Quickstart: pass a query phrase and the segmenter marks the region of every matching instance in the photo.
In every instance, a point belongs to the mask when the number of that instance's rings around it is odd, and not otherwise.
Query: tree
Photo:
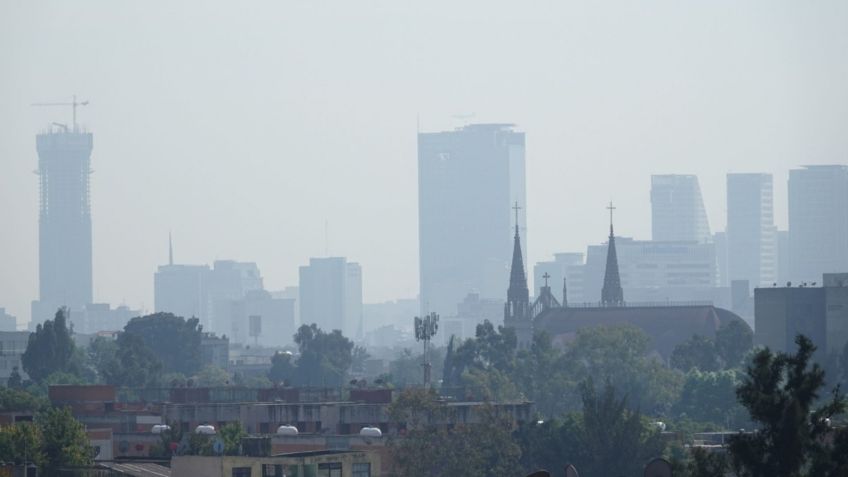
[[[200,387],[220,387],[228,385],[231,377],[227,371],[215,366],[210,365],[202,369],[194,378],[196,384]]]
[[[12,371],[7,381],[7,387],[14,389],[21,389],[23,386],[23,382],[22,377],[19,372],[17,366],[14,366]]]
[[[219,434],[224,444],[224,455],[239,455],[241,447],[241,439],[247,435],[240,422],[233,422],[222,426],[219,430]]]
[[[293,355],[289,352],[277,352],[272,357],[271,361],[272,365],[268,373],[268,377],[272,383],[288,383],[294,376],[296,369],[294,362]]]
[[[714,423],[724,428],[733,428],[748,427],[748,422],[746,410],[737,402],[735,390],[740,380],[737,371],[731,370],[704,372],[693,369],[686,375],[679,400],[672,409],[675,416]]]
[[[586,328],[577,331],[575,340],[569,345],[565,354],[560,362],[566,367],[570,383],[566,390],[567,398],[573,401],[580,402],[582,395],[580,384],[588,379],[603,380],[609,383],[635,407],[646,409],[653,414],[665,413],[677,398],[683,378],[677,373],[665,367],[662,362],[649,355],[650,338],[640,329],[631,325],[612,325]]]
[[[0,412],[15,412],[28,411],[32,412],[37,411],[45,407],[49,404],[47,400],[39,398],[28,392],[22,389],[4,388],[0,388]]]
[[[345,382],[345,377],[352,363],[353,342],[343,336],[340,330],[334,330],[327,334],[314,323],[310,325],[302,325],[293,337],[299,348],[300,356],[297,362],[297,371],[294,377],[294,383],[301,385],[339,386]]]
[[[437,395],[431,390],[409,389],[403,392],[389,408],[390,420],[406,434],[401,438],[392,438],[389,442],[390,453],[399,475],[422,476],[460,475],[465,476],[518,475],[520,450],[511,435],[514,424],[508,416],[497,414],[491,406],[485,407],[479,424],[461,424],[451,427],[446,425],[451,412],[445,404],[436,402]]]
[[[27,463],[33,463],[39,466],[43,466],[45,458],[42,448],[42,437],[38,428],[33,423],[23,422],[0,427],[0,461],[21,465]]]
[[[477,324],[475,338],[466,340],[457,346],[453,336],[449,344],[444,362],[442,388],[446,393],[479,399],[511,399],[518,398],[520,394],[511,380],[516,364],[516,356],[517,340],[513,328],[496,327],[486,319],[482,324]]]
[[[740,320],[734,320],[729,322],[717,330],[715,340],[715,349],[725,368],[730,368],[739,366],[747,352],[753,348],[753,333],[749,327]]]
[[[642,467],[649,459],[659,455],[665,447],[657,430],[648,428],[640,413],[627,409],[627,398],[617,398],[615,388],[607,382],[602,392],[598,394],[591,379],[581,384],[581,394],[583,409],[581,425],[576,429],[577,443],[572,460],[580,471],[590,476],[638,475],[641,471]]]
[[[146,346],[150,348],[160,360],[165,372],[178,372],[187,376],[194,375],[201,367],[201,358],[200,347],[202,336],[202,329],[197,318],[185,319],[169,313],[156,313],[154,314],[133,318],[126,325],[122,334],[134,334],[140,336]]]
[[[642,475],[642,466],[649,460],[660,455],[665,446],[658,432],[638,412],[628,409],[626,399],[617,397],[615,390],[608,382],[599,394],[591,380],[586,380],[581,386],[582,411],[568,414],[562,418],[526,424],[519,429],[515,437],[522,450],[521,462],[525,473],[542,468],[553,471],[562,469],[569,463],[574,464],[582,475],[597,476]]]
[[[47,320],[36,327],[36,331],[29,336],[27,347],[21,358],[23,368],[33,381],[40,382],[54,372],[66,372],[73,373],[78,370],[74,369],[78,363],[73,359],[75,348],[67,322],[68,308],[62,308],[57,311],[53,320]]]
[[[361,374],[365,373],[365,363],[370,356],[365,347],[359,346],[354,346],[352,354],[352,360],[351,369],[355,372]]]
[[[58,475],[58,469],[65,466],[81,466],[90,465],[93,453],[83,425],[73,417],[69,408],[50,408],[37,416],[36,422],[42,437],[42,447],[45,457],[44,467],[46,475]]]
[[[730,440],[729,449],[734,469],[740,477],[762,477],[779,475],[793,477],[846,475],[845,452],[848,448],[840,446],[848,444],[846,429],[830,430],[828,424],[830,416],[846,411],[846,401],[837,388],[829,400],[819,408],[814,409],[820,390],[826,385],[824,372],[817,363],[810,364],[816,346],[806,337],[798,334],[795,341],[798,347],[796,354],[773,353],[767,348],[756,353],[737,392],[737,398],[750,414],[751,418],[759,427],[756,432],[736,435]],[[835,444],[826,444],[831,438]]]
[[[702,371],[715,371],[721,368],[714,342],[710,338],[696,334],[688,340],[677,345],[672,352],[670,359],[671,366],[684,372],[687,372],[693,368]]]
[[[104,361],[97,364],[103,367],[98,370],[108,384],[129,387],[141,387],[157,385],[160,381],[163,365],[156,353],[146,345],[142,337],[138,334],[123,332],[118,337],[114,355],[109,356],[107,351]]]

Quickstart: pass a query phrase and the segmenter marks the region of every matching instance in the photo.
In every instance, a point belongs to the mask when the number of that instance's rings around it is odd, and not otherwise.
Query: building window
[[[318,465],[318,472],[317,477],[342,477],[342,463],[323,463]]]
[[[251,477],[251,467],[234,467],[232,470],[232,477]]]
[[[263,477],[283,477],[283,465],[277,464],[278,465],[269,464],[265,464],[262,466],[263,470]]]
[[[352,466],[352,477],[371,477],[371,467],[370,463],[354,463]]]

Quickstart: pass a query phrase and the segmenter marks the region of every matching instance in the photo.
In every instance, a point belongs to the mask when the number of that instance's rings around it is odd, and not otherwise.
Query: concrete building
[[[154,307],[156,312],[166,312],[186,318],[196,317],[200,319],[202,324],[207,325],[206,316],[206,308],[208,304],[207,282],[210,269],[208,265],[182,265],[169,263],[171,264],[160,266],[154,276]]]
[[[794,342],[796,335],[802,334],[810,338],[818,348],[817,356],[820,361],[826,356],[836,353],[841,353],[848,339],[848,272],[839,274],[825,274],[823,280],[824,286],[771,287],[755,289],[755,328],[754,341],[756,345],[767,346],[774,351],[793,352],[796,348]]]
[[[170,476],[175,477],[262,477],[306,476],[327,477],[378,477],[386,474],[380,471],[380,456],[363,442],[363,450],[327,450],[298,452],[269,456],[196,456],[186,455],[176,456],[171,460]]]
[[[652,240],[657,241],[691,241],[701,243],[709,242],[711,238],[710,229],[697,177],[693,175],[653,175],[651,183],[652,229]]]
[[[790,170],[788,186],[789,198],[789,214],[790,280],[795,283],[819,281],[823,273],[835,273],[848,270],[848,165],[816,165]]]
[[[440,331],[437,336],[437,340],[447,345],[453,335],[459,341],[476,336],[476,326],[487,320],[497,326],[501,324],[503,318],[504,306],[504,300],[481,298],[479,294],[470,293],[457,306],[455,315],[441,318],[440,325]]]
[[[170,254],[169,264],[160,266],[154,276],[154,299],[156,312],[168,312],[185,318],[198,317],[205,330],[221,334],[232,334],[234,327],[239,328],[242,324],[233,322],[232,303],[244,299],[249,293],[263,291],[263,282],[258,266],[252,262],[240,262],[229,260],[219,260],[214,262],[211,268],[207,265],[182,265],[173,263],[173,254]]]
[[[310,324],[314,323],[327,332],[337,329],[342,331],[348,337],[355,337],[360,329],[362,318],[362,272],[359,264],[347,261],[344,257],[330,257],[326,258],[310,258],[309,266],[301,266],[299,270],[299,285],[301,324]]]
[[[418,134],[420,304],[422,313],[436,312],[443,316],[452,314],[457,304],[469,293],[478,293],[483,298],[501,298],[503,285],[509,273],[512,227],[511,207],[516,203],[526,211],[525,176],[525,135],[508,124],[475,124],[452,131]],[[527,238],[525,213],[520,218],[519,226],[525,238],[525,259]]]
[[[254,290],[246,293],[243,297],[235,299],[227,299],[219,298],[213,302],[213,313],[219,325],[216,332],[229,336],[232,343],[278,347],[292,343],[296,328],[294,312],[295,301],[291,299],[273,298],[270,293],[263,290]],[[225,330],[221,328],[228,324],[229,328]]]
[[[16,317],[6,312],[5,308],[0,307],[0,331],[17,331],[17,322]]]
[[[782,286],[791,281],[790,258],[791,251],[789,241],[789,234],[788,230],[778,230],[776,233],[777,267],[777,283]]]
[[[713,301],[718,283],[718,274],[715,247],[713,243],[643,241],[625,237],[616,237],[617,259],[621,284],[627,302]],[[600,301],[608,254],[608,244],[589,245],[587,252],[587,258],[583,276],[583,282],[585,302],[596,303]]]
[[[0,331],[0,386],[5,386],[14,368],[17,368],[23,379],[28,379],[27,375],[24,371],[21,362],[21,357],[26,350],[30,333],[27,331]]]
[[[728,249],[727,236],[726,232],[717,232],[713,234],[713,242],[715,246],[718,275],[718,285],[721,287],[727,287],[730,283],[730,277],[728,258]]]
[[[559,293],[560,289],[564,287],[567,298],[566,302],[575,303],[585,302],[583,293],[584,287],[584,274],[585,270],[584,253],[556,253],[553,261],[537,262],[534,268],[534,282],[537,286],[536,292],[547,282],[551,288]],[[533,295],[538,297],[538,292]],[[547,274],[548,278],[543,277]]]
[[[771,285],[777,278],[777,256],[776,231],[773,214],[773,187],[771,174],[753,173],[749,174],[727,174],[727,259],[729,280],[746,280],[754,287]]]
[[[71,314],[70,319],[74,326],[74,331],[83,334],[91,334],[103,331],[121,331],[130,319],[141,315],[140,310],[132,310],[123,305],[113,308],[108,303],[91,303],[85,305],[81,312]]]
[[[413,318],[419,315],[420,309],[420,305],[418,299],[399,299],[380,303],[363,304],[364,325],[363,327],[366,334],[385,326],[389,326],[406,329],[412,329]]]
[[[202,366],[214,366],[225,370],[229,368],[229,339],[225,336],[219,337],[212,333],[204,332],[201,341],[200,350]]]
[[[76,312],[92,301],[92,237],[89,176],[91,172],[90,158],[93,147],[93,134],[85,132],[79,132],[74,124],[74,129],[49,130],[36,136],[40,193],[39,222],[39,299],[33,302],[31,321],[36,323],[52,318],[58,308],[65,306]]]

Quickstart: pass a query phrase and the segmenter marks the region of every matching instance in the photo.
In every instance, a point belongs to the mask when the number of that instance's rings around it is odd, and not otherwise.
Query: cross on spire
[[[542,277],[545,281],[545,287],[548,287],[548,280],[550,277],[550,275],[546,272]]]
[[[512,208],[515,212],[515,220],[516,234],[518,231],[519,226],[518,215],[520,209],[521,211],[521,207],[519,206],[517,200]]]
[[[613,212],[616,208],[615,206],[614,208],[612,201],[610,201],[609,205],[605,208],[608,209],[610,212],[610,224],[612,227],[613,221]]]

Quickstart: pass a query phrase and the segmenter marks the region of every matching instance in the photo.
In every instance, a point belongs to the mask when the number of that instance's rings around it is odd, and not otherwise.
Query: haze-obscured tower
[[[483,298],[500,298],[509,272],[512,227],[509,207],[515,202],[525,205],[525,135],[508,124],[477,124],[446,132],[418,133],[420,296],[422,313],[435,312],[449,317],[468,293],[478,293]],[[525,238],[525,260],[527,238],[525,213],[518,224]]]
[[[835,273],[848,271],[848,165],[812,165],[790,171],[788,187],[789,195],[789,216],[790,280],[796,283],[805,282],[821,282],[823,273]]]
[[[93,134],[64,128],[57,130],[50,130],[36,136],[40,191],[39,238],[39,301],[33,303],[33,321],[41,321],[52,316],[58,307],[66,306],[73,310],[80,310],[87,304],[92,302],[92,232],[90,198],[90,157],[93,147]]]
[[[747,280],[752,287],[771,285],[776,279],[776,233],[773,217],[773,187],[771,174],[759,173],[727,174],[727,228],[726,235],[728,282],[735,280]]]
[[[711,238],[710,229],[697,177],[693,175],[652,175],[651,190],[652,220],[652,241],[684,241],[709,242]]]
[[[310,258],[309,266],[301,266],[299,270],[299,291],[301,324],[309,325],[315,323],[326,332],[338,329],[347,336],[352,337],[357,333],[362,319],[362,270],[358,263],[348,261],[343,257],[327,257],[325,258]]]

